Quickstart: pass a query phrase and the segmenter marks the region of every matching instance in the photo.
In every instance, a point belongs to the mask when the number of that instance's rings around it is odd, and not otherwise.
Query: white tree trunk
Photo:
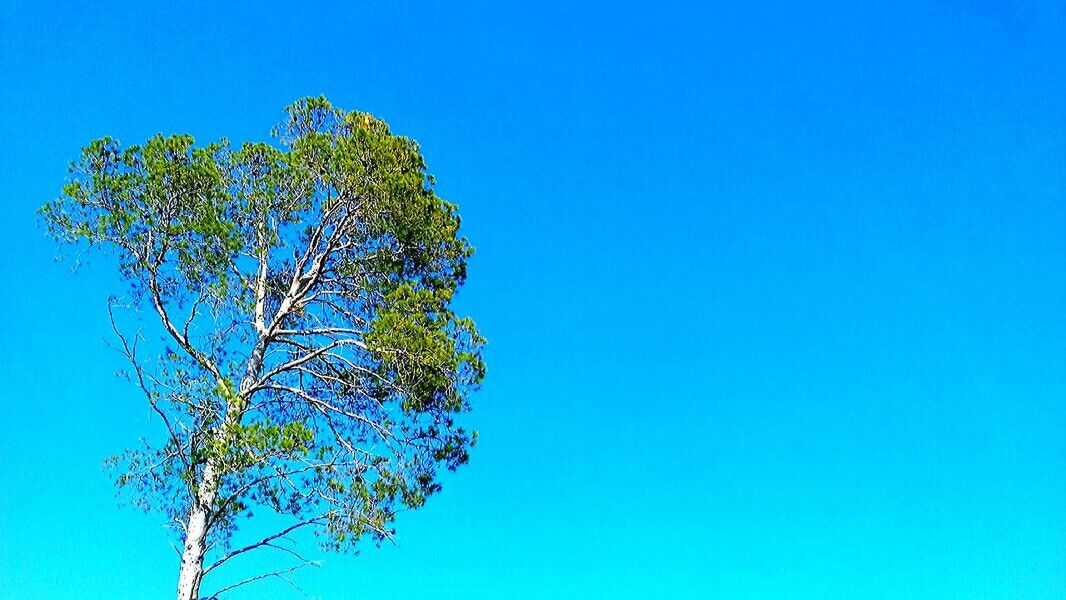
[[[189,512],[184,546],[179,573],[177,600],[199,600],[199,592],[204,573],[204,562],[208,529],[208,515],[214,504],[220,482],[220,475],[213,461],[209,460],[204,469],[197,493]],[[239,394],[243,395],[255,382],[262,367],[265,345],[261,339],[256,345],[249,360],[245,376],[240,387]],[[243,410],[238,408],[235,412],[228,409],[225,420],[227,426],[232,422],[239,424],[243,415]]]
[[[198,507],[190,511],[187,535],[180,567],[177,596],[177,600],[198,600],[200,584],[203,576],[203,558],[206,536],[206,514]]]
[[[190,509],[186,531],[186,535],[179,573],[177,600],[198,600],[200,586],[202,581],[208,529],[207,523],[208,511],[213,504],[218,484],[216,472],[212,464],[208,463],[205,467],[199,493]]]

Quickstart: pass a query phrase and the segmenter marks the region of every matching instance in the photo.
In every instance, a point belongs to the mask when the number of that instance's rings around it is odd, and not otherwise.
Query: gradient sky
[[[1066,594],[1066,6],[1023,2],[770,3],[751,7],[668,3],[380,3],[338,10],[310,2],[170,8],[90,2],[59,4],[5,0],[0,7],[0,283],[0,596],[30,600],[172,598],[178,564],[157,516],[118,506],[101,459],[158,431],[137,389],[113,376],[124,360],[107,346],[106,297],[118,287],[116,274],[99,259],[73,275],[35,222],[34,208],[55,197],[80,146],[105,133],[132,144],[156,132],[190,132],[199,139],[263,140],[286,104],[301,96],[324,94],[340,106],[372,112],[421,142],[442,195],[458,203],[477,253],[459,303],[488,336],[489,376],[469,418],[483,434],[471,460],[424,509],[399,517],[399,545],[328,558],[323,567],[298,578],[312,598],[341,599],[870,599],[1051,600]],[[302,598],[279,581],[230,598]]]

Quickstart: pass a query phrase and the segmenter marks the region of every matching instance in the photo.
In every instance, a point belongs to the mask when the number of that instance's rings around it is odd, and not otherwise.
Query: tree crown
[[[320,97],[300,100],[288,107],[271,143],[246,143],[234,148],[226,139],[198,147],[190,135],[154,136],[141,145],[124,146],[106,136],[89,144],[71,166],[71,178],[58,199],[41,207],[42,218],[58,241],[113,251],[135,302],[156,313],[168,342],[158,361],[150,365],[137,356],[138,336],[116,331],[133,366],[132,375],[168,432],[162,443],[128,452],[118,459],[120,485],[133,485],[145,507],[161,508],[180,522],[193,503],[208,498],[212,534],[226,545],[240,517],[259,504],[318,527],[330,547],[349,548],[364,534],[387,539],[397,506],[417,507],[440,487],[438,470],[463,465],[477,436],[455,422],[483,377],[482,340],[472,320],[458,317],[449,306],[464,280],[472,247],[460,234],[457,207],[437,196],[418,145],[367,113],[342,111]]]

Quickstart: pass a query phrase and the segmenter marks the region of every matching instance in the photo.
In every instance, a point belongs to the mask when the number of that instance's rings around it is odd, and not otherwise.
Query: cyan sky
[[[113,376],[123,359],[109,348],[105,301],[117,279],[100,259],[73,276],[35,223],[33,209],[56,195],[80,146],[103,134],[134,143],[156,132],[190,132],[200,139],[263,139],[292,99],[322,92],[343,107],[372,111],[422,143],[442,195],[458,203],[477,253],[460,303],[489,337],[489,376],[471,418],[483,435],[472,459],[423,510],[400,516],[398,546],[338,557],[299,579],[311,596],[330,599],[721,599],[1048,600],[1066,598],[1066,14],[1062,3],[956,2],[708,4],[384,3],[332,8],[312,3],[160,6],[6,1],[0,8],[0,341],[0,596],[24,600],[172,598],[178,564],[157,517],[118,507],[100,460],[158,430],[136,389]],[[282,583],[267,583],[238,598],[301,598]]]

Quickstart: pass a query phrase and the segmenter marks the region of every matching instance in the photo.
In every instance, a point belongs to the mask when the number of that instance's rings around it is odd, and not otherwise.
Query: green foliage
[[[101,138],[85,147],[58,199],[43,206],[39,213],[53,236],[62,243],[104,249],[117,255],[121,277],[138,301],[158,316],[169,344],[154,365],[145,365],[127,345],[139,384],[168,431],[162,443],[115,458],[119,484],[134,486],[144,507],[161,509],[180,521],[194,504],[207,502],[214,534],[224,541],[256,505],[298,517],[321,514],[328,547],[349,548],[365,534],[385,539],[398,504],[416,508],[440,488],[437,470],[465,464],[476,436],[455,422],[486,372],[479,350],[484,342],[471,320],[454,315],[450,306],[473,250],[460,234],[457,207],[437,196],[418,145],[365,112],[344,112],[320,97],[300,100],[289,107],[272,143],[245,143],[236,148],[225,140],[198,147],[190,135],[154,136],[143,144],[124,147],[112,138]]]

